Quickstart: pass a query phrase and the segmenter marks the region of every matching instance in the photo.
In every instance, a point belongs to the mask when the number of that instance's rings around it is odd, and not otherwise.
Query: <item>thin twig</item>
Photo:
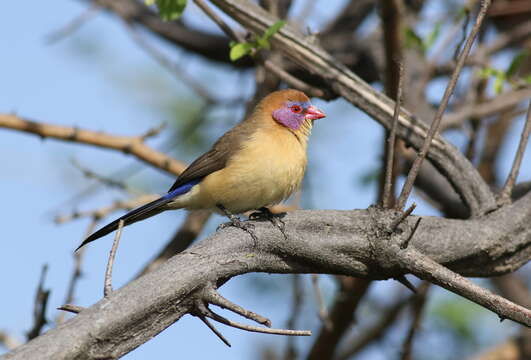
[[[311,336],[312,332],[308,330],[299,330],[281,329],[277,329],[267,328],[249,325],[244,324],[227,319],[222,316],[210,311],[207,316],[212,319],[219,322],[232,327],[251,332],[264,333],[269,334],[289,336]]]
[[[49,297],[50,293],[50,290],[44,290],[44,284],[48,268],[47,264],[42,266],[41,274],[36,293],[34,302],[33,321],[33,326],[31,330],[27,334],[27,339],[30,340],[38,336],[44,327],[47,323],[46,316],[46,310]]]
[[[291,274],[292,284],[292,302],[291,306],[290,315],[286,323],[286,328],[295,328],[297,325],[297,321],[301,314],[302,307],[304,298],[303,297],[303,289],[300,274]],[[294,359],[298,358],[298,352],[295,341],[295,337],[288,337],[287,340],[284,358],[285,360]]]
[[[86,309],[85,307],[80,306],[72,304],[65,304],[61,306],[56,309],[60,310],[77,314]]]
[[[88,217],[98,220],[103,218],[116,211],[121,210],[131,210],[137,207],[145,204],[158,198],[160,195],[151,194],[149,195],[143,195],[136,198],[125,200],[116,201],[112,204],[98,209],[85,211],[75,211],[71,214],[56,216],[54,220],[57,224],[61,224],[75,220]]]
[[[482,0],[481,7],[477,18],[473,28],[470,33],[467,39],[462,52],[459,57],[454,71],[446,88],[444,95],[438,108],[434,119],[427,134],[424,142],[409,172],[405,183],[400,194],[397,204],[397,209],[403,209],[408,198],[412,190],[412,188],[421,166],[428,152],[434,137],[437,133],[441,122],[442,117],[448,105],[451,96],[454,90],[467,57],[474,42],[476,36],[481,26],[491,2],[491,0]]]
[[[222,335],[220,331],[216,329],[212,323],[203,315],[201,314],[202,315],[198,315],[198,316],[200,319],[219,339],[229,347],[231,347],[231,345],[229,341]]]
[[[213,104],[218,102],[206,87],[201,84],[182,69],[182,61],[178,63],[171,60],[162,52],[146,40],[132,24],[128,22],[124,22],[125,26],[134,42],[164,68],[177,78],[184,83],[197,95],[204,99],[209,104]]]
[[[46,42],[49,44],[53,44],[61,40],[70,35],[76,31],[80,28],[102,10],[97,4],[93,3],[91,6],[86,9],[79,15],[73,19],[63,27],[51,33],[46,36]]]
[[[312,283],[314,291],[315,298],[318,306],[319,312],[318,310],[319,317],[326,329],[331,330],[332,324],[321,293],[319,285],[319,276],[316,274],[311,274]]]
[[[212,304],[216,305],[222,308],[233,312],[241,316],[271,328],[271,320],[251,311],[247,310],[225,298],[218,293],[211,284],[204,287],[202,296],[205,301]]]
[[[500,195],[499,199],[499,203],[502,204],[509,203],[511,198],[511,194],[519,172],[521,164],[526,148],[527,144],[531,131],[531,101],[530,101],[526,118],[524,128],[522,132],[519,144],[512,166],[509,176],[508,176]]]
[[[413,203],[409,208],[402,212],[401,211],[400,215],[391,223],[390,228],[393,233],[399,225],[413,212],[417,205],[415,204],[417,203]]]
[[[322,98],[326,100],[331,98],[330,94],[320,89],[310,85],[287,72],[280,66],[270,60],[265,60],[263,62],[263,66],[289,85],[300,90],[304,92],[311,97],[317,97]],[[261,63],[260,59],[256,59]]]
[[[462,46],[466,39],[468,24],[469,26],[471,15],[471,10],[466,6],[464,7],[465,17],[463,23],[461,27],[461,34],[462,32],[461,38],[459,42],[454,51],[453,58],[454,61],[457,61],[459,53],[460,50]]]
[[[70,304],[74,302],[75,292],[76,286],[78,282],[82,275],[82,264],[85,251],[85,248],[83,248],[73,253],[74,261],[74,267],[70,278],[67,292],[65,297],[64,304]],[[97,224],[97,220],[93,219],[90,223],[85,232],[85,236],[82,237],[85,238],[93,232]],[[65,316],[65,312],[60,312],[55,319],[55,324],[57,325],[61,324],[64,320]]]
[[[139,193],[128,186],[125,182],[116,180],[110,177],[105,176],[101,175],[90,169],[83,166],[76,160],[72,159],[71,161],[72,165],[82,173],[85,177],[89,179],[93,179],[108,187],[122,190],[128,192]]]
[[[427,292],[429,288],[430,282],[425,282],[419,287],[418,292],[413,299],[412,306],[413,318],[409,330],[402,346],[401,360],[412,360],[412,347],[414,338],[419,328],[421,321],[423,312],[427,299]]]
[[[507,318],[526,326],[531,327],[531,310],[516,304],[477,285],[468,279],[454,272],[411,247],[408,249],[396,252],[396,257],[402,267],[421,279],[429,281],[480,305],[496,313],[502,321]]]
[[[371,344],[382,338],[395,322],[403,309],[411,300],[416,295],[413,295],[409,298],[403,299],[389,306],[382,314],[375,324],[359,331],[354,338],[346,342],[348,344],[345,349],[341,352],[337,358],[339,360],[348,360]]]
[[[112,287],[112,274],[113,266],[117,250],[122,233],[123,228],[124,224],[124,220],[119,220],[118,226],[113,243],[110,253],[108,263],[106,268],[104,284],[104,297],[109,296],[113,290]]]
[[[202,9],[205,14],[220,27],[223,32],[230,38],[236,41],[241,42],[245,42],[245,37],[232,29],[221,17],[216,14],[216,12],[211,9],[203,0],[194,0],[198,7]]]
[[[288,84],[305,92],[310,96],[314,97],[329,98],[331,94],[328,94],[324,91],[310,85],[290,74],[280,66],[270,60],[263,60],[258,57],[254,57],[256,61],[263,64],[263,66]],[[245,42],[244,36],[235,31],[202,0],[193,0],[205,13],[208,16],[218,25],[225,34],[235,41],[240,42]],[[252,55],[255,55],[256,52],[253,48]]]
[[[412,230],[406,239],[400,245],[401,249],[406,249],[409,245],[410,242],[417,230],[419,226],[422,219],[423,218],[419,217],[416,222]]]
[[[155,167],[175,175],[179,175],[186,167],[183,163],[176,160],[144,144],[141,137],[129,136],[117,136],[73,127],[61,126],[31,121],[11,114],[0,114],[0,128],[5,128],[34,134],[44,138],[48,137],[70,142],[82,143],[104,148],[117,150],[134,156],[140,160]]]
[[[398,127],[398,122],[401,104],[403,80],[403,65],[401,61],[398,61],[398,83],[395,101],[395,107],[393,117],[393,124],[388,139],[387,150],[384,188],[383,191],[383,208],[390,208],[392,194],[391,193],[393,182],[393,172],[395,156],[394,152],[395,148],[397,127]]]

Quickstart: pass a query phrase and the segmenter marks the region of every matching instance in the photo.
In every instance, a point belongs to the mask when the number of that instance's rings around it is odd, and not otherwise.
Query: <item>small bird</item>
[[[234,215],[252,210],[258,210],[267,217],[272,215],[266,207],[278,203],[292,194],[300,185],[303,178],[307,162],[307,144],[314,120],[327,116],[322,111],[312,105],[309,98],[302,92],[290,88],[271,93],[259,102],[249,117],[242,121],[216,141],[210,150],[191,163],[176,180],[167,193],[158,199],[131,211],[100,229],[85,239],[77,249],[117,229],[121,220],[128,225],[155,215],[166,210],[179,209],[209,209],[224,214],[231,220],[231,224],[247,231],[255,238],[249,228]]]

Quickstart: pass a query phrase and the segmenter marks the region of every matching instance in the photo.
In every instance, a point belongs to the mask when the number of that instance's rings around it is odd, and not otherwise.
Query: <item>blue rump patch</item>
[[[162,197],[162,199],[170,199],[178,196],[188,192],[192,187],[199,183],[202,179],[203,178],[198,178],[184,184],[175,189]]]

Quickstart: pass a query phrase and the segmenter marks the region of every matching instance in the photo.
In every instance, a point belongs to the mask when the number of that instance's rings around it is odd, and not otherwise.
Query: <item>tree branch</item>
[[[259,241],[254,245],[247,235],[237,229],[229,228],[218,232],[186,251],[172,258],[155,270],[117,290],[60,327],[52,330],[17,349],[9,355],[10,360],[47,358],[60,359],[72,358],[87,359],[119,357],[147,341],[193,309],[203,287],[207,284],[222,285],[232,277],[250,272],[289,273],[323,273],[353,276],[374,279],[382,279],[402,275],[406,271],[400,265],[375,250],[374,245],[380,241],[384,247],[387,238],[376,230],[373,217],[365,210],[350,211],[297,211],[287,214],[285,219],[289,242],[269,223],[253,222]],[[419,251],[436,262],[465,276],[491,276],[513,271],[527,262],[531,255],[530,219],[531,215],[531,193],[518,201],[479,219],[464,221],[430,217],[424,217],[406,252]],[[519,318],[531,324],[528,310],[522,308]],[[394,212],[384,211],[389,224],[395,216]],[[416,219],[407,219],[400,227],[410,226]],[[473,288],[466,296],[472,300],[477,294]]]
[[[131,154],[140,160],[154,167],[175,175],[179,175],[184,170],[186,166],[182,163],[162,153],[157,151],[146,145],[143,141],[143,136],[136,137],[132,136],[117,136],[88,130],[80,129],[76,127],[69,127],[49,124],[32,121],[14,115],[6,114],[0,114],[0,127],[34,134],[39,136],[44,139],[48,137],[64,141],[82,143],[99,147],[121,151],[127,154]]]

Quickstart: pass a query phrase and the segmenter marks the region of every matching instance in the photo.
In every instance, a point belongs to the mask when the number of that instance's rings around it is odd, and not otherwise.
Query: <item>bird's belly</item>
[[[271,159],[271,157],[259,157],[250,162],[244,161],[236,162],[224,169],[210,175],[203,180],[200,185],[200,192],[202,196],[202,207],[214,207],[219,203],[235,214],[278,203],[292,194],[299,186],[303,177],[305,168],[305,158],[298,161],[286,161],[286,159]]]

